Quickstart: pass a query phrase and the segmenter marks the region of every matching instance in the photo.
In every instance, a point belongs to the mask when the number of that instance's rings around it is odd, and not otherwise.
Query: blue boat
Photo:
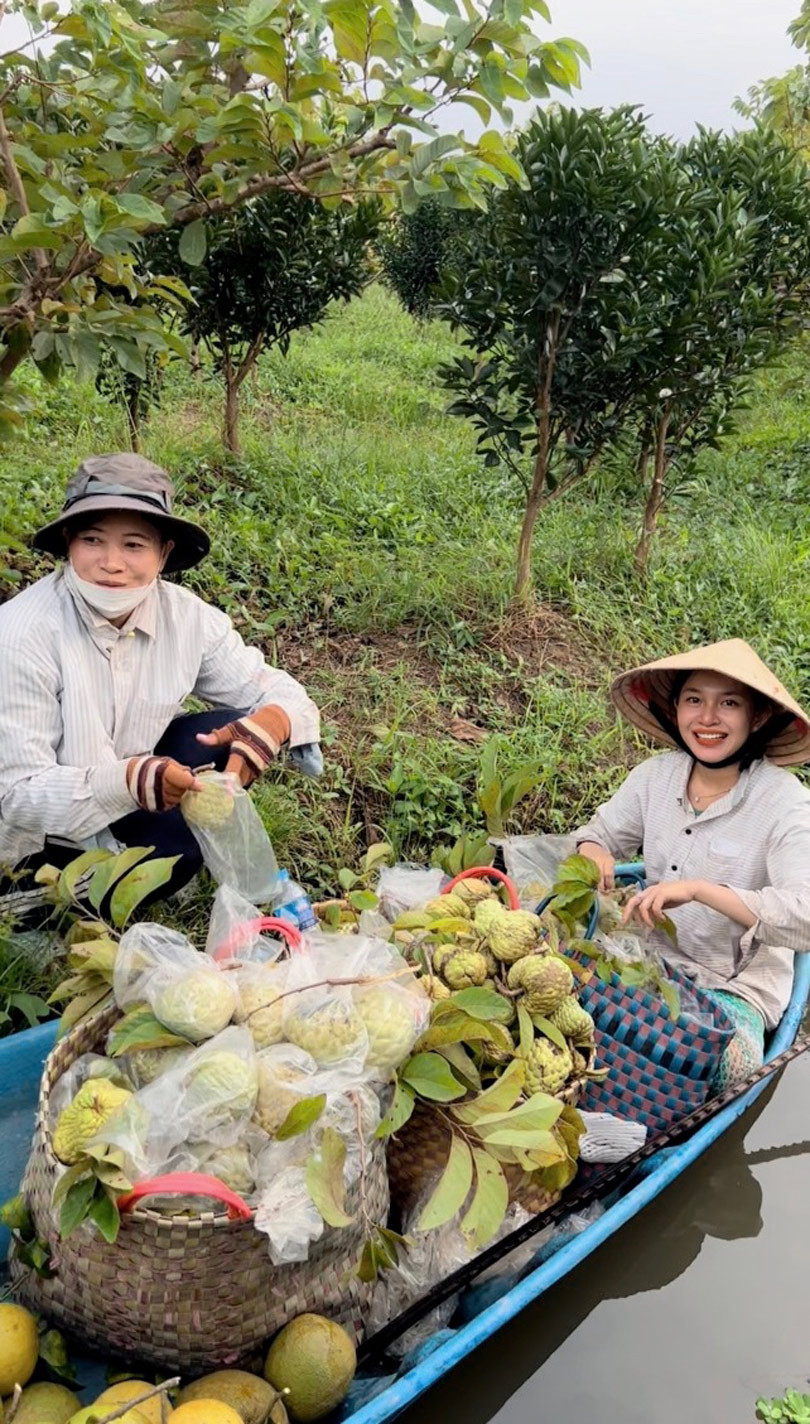
[[[464,1322],[457,1327],[438,1331],[425,1346],[404,1360],[397,1373],[360,1371],[339,1417],[342,1424],[382,1424],[408,1407],[505,1324],[567,1274],[652,1201],[711,1146],[755,1102],[771,1080],[765,1079],[713,1114],[689,1137],[650,1156],[625,1186],[608,1196],[604,1212],[581,1233],[568,1235],[562,1229],[551,1244],[539,1249],[533,1265],[511,1284],[508,1276],[486,1286],[471,1285],[463,1297],[457,1316]],[[16,1193],[28,1158],[43,1064],[54,1042],[57,1026],[52,1023],[0,1040],[1,1123],[3,1150],[0,1160],[0,1202]],[[766,1061],[774,1059],[795,1041],[810,997],[810,954],[796,955],[792,995],[784,1016],[767,1044]],[[104,1385],[103,1366],[89,1358],[77,1360],[80,1380],[89,1403]],[[0,1260],[5,1259],[9,1242],[7,1233],[0,1227]],[[632,866],[633,875],[638,876],[639,866]]]

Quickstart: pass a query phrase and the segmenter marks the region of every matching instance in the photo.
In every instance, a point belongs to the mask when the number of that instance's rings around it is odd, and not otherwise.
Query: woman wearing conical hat
[[[620,713],[654,739],[675,750],[646,759],[630,773],[620,788],[576,834],[578,849],[599,864],[602,890],[612,887],[614,863],[642,851],[649,887],[629,904],[625,914],[650,928],[670,914],[677,928],[677,948],[667,944],[666,956],[717,997],[738,1028],[733,1053],[726,1053],[720,1087],[762,1062],[765,1029],[776,1026],[791,995],[793,951],[810,949],[810,791],[786,768],[810,760],[810,718],[746,642],[735,638],[653,662],[617,677],[610,692]]]

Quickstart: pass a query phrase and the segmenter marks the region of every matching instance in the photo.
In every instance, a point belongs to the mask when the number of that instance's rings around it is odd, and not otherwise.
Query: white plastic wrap
[[[561,863],[576,851],[576,841],[573,835],[543,835],[507,837],[494,843],[501,848],[507,873],[517,887],[522,907],[532,910],[549,894]]]
[[[647,1129],[644,1124],[617,1117],[608,1113],[582,1111],[580,1115],[585,1125],[585,1133],[580,1142],[580,1156],[583,1161],[604,1164],[620,1162],[643,1146],[646,1141]]]
[[[230,885],[221,885],[214,896],[206,944],[206,952],[215,959],[234,957],[247,962],[264,963],[276,961],[283,952],[284,946],[280,938],[263,934],[255,927],[262,914],[257,907]]]
[[[238,999],[231,971],[221,967],[207,955],[195,949],[185,937],[161,925],[143,922],[127,931],[122,938],[115,964],[114,993],[118,1006],[125,1010],[141,1003],[148,1003],[155,1015],[169,1031],[196,1044],[214,1037],[230,1023],[237,1009]]]
[[[178,1066],[169,1070],[137,1094],[96,1137],[93,1142],[118,1147],[125,1153],[126,1173],[134,1183],[163,1173],[178,1147],[184,1143],[205,1143],[212,1147],[229,1147],[243,1138],[254,1113],[258,1090],[258,1065],[252,1038],[247,1028],[231,1026],[186,1056]]]
[[[254,905],[267,905],[275,895],[278,865],[270,840],[249,794],[233,773],[205,772],[199,776],[207,787],[219,791],[227,809],[227,797],[232,798],[232,806],[227,814],[220,814],[215,803],[210,813],[207,804],[201,808],[200,800],[206,793],[186,792],[181,803],[181,809],[200,848],[205,864],[218,885],[229,885]]]
[[[236,988],[238,1001],[234,1021],[247,1025],[258,1050],[266,1049],[281,1042],[284,1037],[284,1010],[286,1001],[283,997],[289,975],[289,968],[286,962],[268,964],[250,963],[240,965],[229,974],[229,978]]]
[[[324,1091],[323,1076],[315,1059],[305,1051],[289,1043],[280,1043],[259,1053],[257,1061],[258,1077],[257,1098],[254,1111],[254,1121],[269,1137],[274,1137],[292,1109],[304,1099],[317,1096]],[[264,1183],[273,1165],[265,1161],[264,1167],[260,1165],[259,1180]]]
[[[392,922],[404,911],[420,907],[438,895],[447,878],[439,867],[426,867],[404,863],[386,866],[381,868],[377,884],[377,894],[380,900],[380,910]]]
[[[255,1228],[267,1236],[269,1255],[275,1265],[307,1261],[311,1244],[320,1239],[324,1230],[324,1221],[311,1199],[307,1186],[305,1168],[300,1165],[291,1165],[282,1168],[262,1191],[256,1209]]]

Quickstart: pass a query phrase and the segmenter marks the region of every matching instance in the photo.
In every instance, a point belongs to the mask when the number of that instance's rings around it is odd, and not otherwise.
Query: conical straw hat
[[[793,765],[810,760],[810,718],[748,644],[743,639],[729,639],[654,661],[616,677],[611,689],[611,696],[618,710],[632,723],[654,739],[672,746],[677,745],[659,723],[650,708],[651,702],[670,716],[672,687],[678,674],[690,671],[710,671],[733,678],[769,699],[778,707],[792,716],[790,723],[776,734],[766,747],[766,756],[775,763]]]

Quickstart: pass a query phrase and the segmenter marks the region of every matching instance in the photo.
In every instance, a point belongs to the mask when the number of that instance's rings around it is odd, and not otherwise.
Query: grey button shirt
[[[776,1026],[791,995],[793,951],[810,951],[810,791],[790,772],[762,760],[743,773],[732,790],[696,818],[686,795],[692,760],[681,751],[656,755],[634,768],[612,798],[599,809],[589,823],[576,829],[576,842],[595,841],[621,861],[642,851],[649,884],[699,878],[732,888],[758,920],[748,932],[711,908],[693,903],[669,911],[679,933],[677,950],[663,935],[657,938],[662,951],[708,989],[722,989],[739,995],[761,1012],[768,1027]]]

